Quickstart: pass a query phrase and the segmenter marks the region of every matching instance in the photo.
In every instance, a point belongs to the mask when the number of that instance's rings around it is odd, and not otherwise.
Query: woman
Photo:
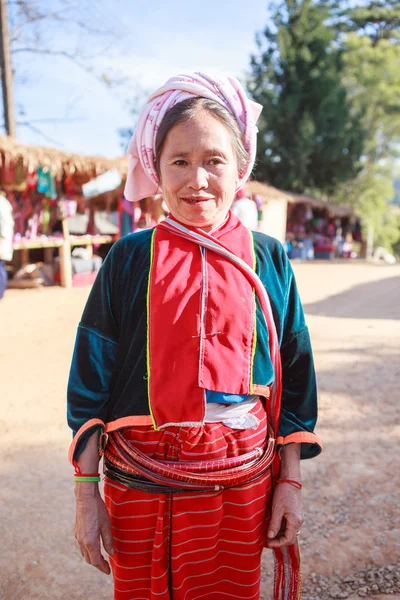
[[[261,552],[268,545],[276,554],[275,597],[298,598],[300,583],[296,536],[302,521],[300,459],[318,455],[321,445],[313,430],[316,420],[316,387],[310,343],[293,275],[282,246],[273,238],[247,230],[230,211],[232,202],[252,171],[256,147],[256,121],[262,107],[249,100],[236,79],[215,80],[198,73],[174,77],[148,99],[129,148],[131,163],[125,193],[130,201],[162,192],[171,216],[155,228],[125,237],[115,244],[99,273],[79,325],[68,390],[68,421],[75,434],[69,455],[76,468],[76,537],[85,560],[107,574],[111,568],[100,552],[100,537],[111,561],[116,600],[132,599],[259,598]],[[103,503],[98,488],[99,454],[104,454],[105,480]]]

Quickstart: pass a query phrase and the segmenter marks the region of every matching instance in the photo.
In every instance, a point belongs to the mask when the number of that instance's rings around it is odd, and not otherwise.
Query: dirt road
[[[400,468],[398,454],[400,431],[399,419],[400,343],[400,267],[377,267],[364,264],[335,264],[316,263],[294,265],[314,345],[320,395],[320,416],[318,430],[325,444],[324,453],[317,459],[303,463],[306,521],[301,532],[306,599],[378,596],[383,593],[400,594],[400,514],[399,510]],[[72,536],[74,503],[71,467],[65,458],[70,436],[65,423],[65,389],[76,327],[89,289],[50,289],[9,292],[0,304],[0,366],[1,372],[0,461],[0,599],[9,600],[112,600],[112,580],[83,563]],[[271,580],[271,560],[266,552],[263,573],[263,598],[270,598]]]

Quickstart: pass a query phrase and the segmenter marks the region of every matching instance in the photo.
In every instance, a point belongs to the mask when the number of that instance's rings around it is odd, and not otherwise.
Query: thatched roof
[[[267,184],[257,181],[251,181],[246,183],[245,188],[250,194],[258,194],[267,202],[270,200],[285,200],[290,204],[306,204],[314,208],[325,208],[331,217],[336,217],[341,218],[353,216],[355,211],[350,207],[328,203],[322,200],[306,195],[297,194],[290,192],[279,190]]]
[[[286,192],[289,198],[289,203],[294,204],[307,204],[313,208],[317,208],[326,209],[330,217],[334,217],[341,218],[350,217],[354,215],[354,210],[350,207],[342,205],[334,204],[306,195],[296,194],[290,192]]]
[[[257,194],[261,196],[266,203],[270,200],[275,200],[279,199],[289,201],[288,194],[277,189],[265,183],[257,181],[248,181],[245,186],[245,190],[252,194]]]
[[[111,169],[117,169],[121,174],[123,178],[126,178],[128,167],[128,157],[118,157],[113,159],[109,159],[98,156],[89,156],[78,154],[64,152],[53,148],[36,146],[23,144],[8,136],[0,136],[0,153],[5,155],[15,161],[22,158],[24,165],[32,167],[34,169],[40,166],[48,166],[55,177],[60,178],[64,170],[72,174],[79,173],[80,179],[88,181],[101,174]]]
[[[290,192],[285,192],[288,197],[289,202],[292,204],[307,204],[312,207],[318,208],[322,208],[327,207],[327,203],[323,201],[313,197],[307,195],[301,194],[297,194]]]

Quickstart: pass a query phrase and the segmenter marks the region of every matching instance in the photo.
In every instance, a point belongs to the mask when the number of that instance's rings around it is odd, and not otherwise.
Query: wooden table
[[[116,240],[115,236],[107,235],[84,235],[80,236],[71,235],[67,238],[61,237],[47,237],[32,239],[27,239],[23,238],[19,241],[12,244],[15,251],[21,251],[21,267],[29,263],[29,251],[36,249],[44,249],[44,262],[51,262],[52,258],[52,249],[58,248],[60,260],[60,274],[61,286],[68,288],[72,287],[72,275],[71,248],[75,246],[88,246],[93,255],[93,246],[112,243]]]

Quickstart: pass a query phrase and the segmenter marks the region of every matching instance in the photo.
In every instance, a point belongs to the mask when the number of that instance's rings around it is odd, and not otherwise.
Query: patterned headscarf
[[[201,73],[196,73],[187,75],[178,75],[168,80],[166,84],[153,93],[140,114],[137,126],[128,148],[130,159],[128,174],[125,189],[125,197],[131,201],[136,201],[146,197],[156,195],[159,191],[159,179],[155,166],[155,143],[158,129],[167,111],[176,104],[192,97],[201,97],[210,99],[224,106],[235,118],[238,123],[243,139],[243,144],[249,155],[249,160],[244,173],[239,181],[238,190],[244,185],[252,170],[255,158],[257,130],[256,123],[262,109],[261,105],[249,99],[240,83],[237,79],[230,77],[221,78],[217,80]]]

